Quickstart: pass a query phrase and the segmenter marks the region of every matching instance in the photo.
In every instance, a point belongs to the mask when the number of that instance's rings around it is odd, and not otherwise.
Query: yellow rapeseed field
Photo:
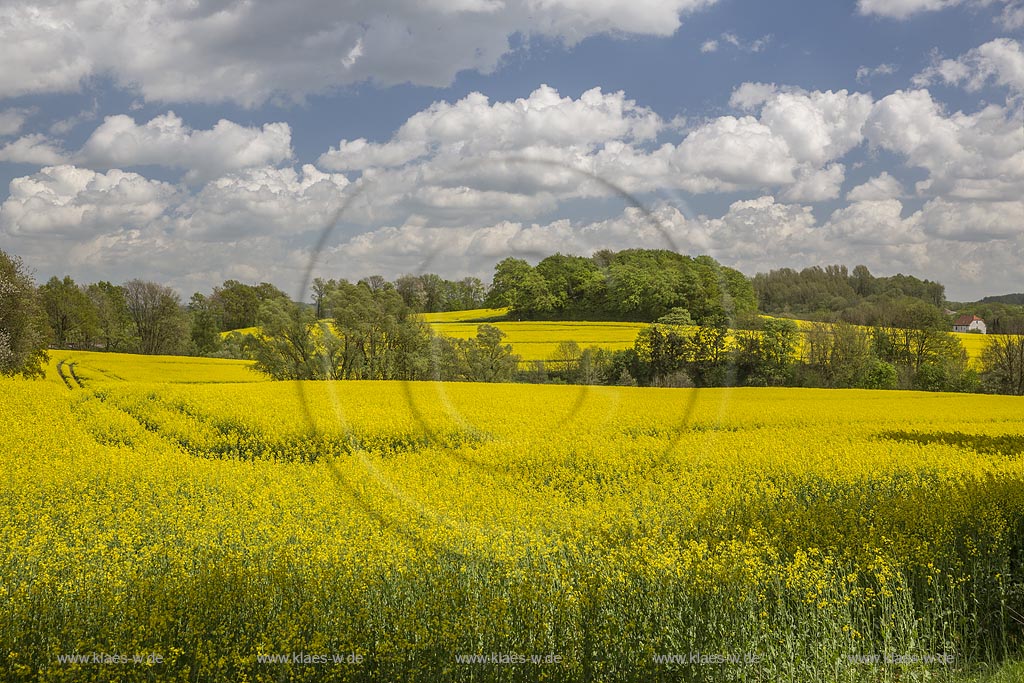
[[[1024,539],[1024,398],[892,392],[747,388],[707,390],[378,382],[151,383],[153,368],[134,381],[100,381],[97,374],[70,390],[58,381],[0,380],[0,605],[0,680],[318,681],[575,680],[931,681],[1020,647]],[[852,658],[880,654],[949,657],[945,663],[866,667]],[[559,664],[466,664],[465,657],[556,656]],[[95,664],[93,655],[145,657],[143,662]],[[699,663],[705,657],[756,658],[757,664]]]
[[[252,361],[176,356],[149,356],[133,354],[58,350],[51,350],[49,363],[46,369],[47,380],[62,382],[58,366],[73,385],[77,385],[76,377],[84,384],[90,386],[110,382],[224,383],[266,381],[266,376],[252,370]]]
[[[596,346],[611,350],[629,349],[633,347],[638,333],[649,325],[642,323],[595,322],[488,322],[506,335],[502,342],[512,346],[513,353],[519,355],[523,361],[548,360],[554,355],[562,341],[574,341],[582,348]],[[471,338],[477,334],[479,323],[446,323],[431,325],[438,334],[458,338]]]
[[[512,346],[513,353],[519,355],[524,363],[539,360],[551,360],[561,342],[574,341],[582,348],[594,346],[613,351],[632,348],[639,332],[649,325],[645,323],[617,322],[578,322],[535,321],[521,322],[502,320],[508,309],[477,309],[457,312],[423,314],[423,318],[438,334],[463,339],[475,336],[478,326],[484,321],[498,328],[506,335],[504,342]],[[971,360],[976,362],[980,357],[988,340],[987,335],[952,333],[963,345]],[[801,320],[793,320],[804,331],[811,327],[812,323]]]
[[[505,334],[504,343],[511,345],[513,353],[519,355],[523,365],[536,361],[551,361],[561,342],[575,342],[582,348],[594,346],[612,351],[633,348],[637,335],[649,324],[632,322],[554,321],[511,321],[504,319],[508,309],[500,308],[421,314],[422,319],[429,324],[435,333],[454,338],[468,339],[476,335],[479,325],[488,324],[495,326]],[[975,362],[979,359],[988,340],[987,335],[951,333],[962,342],[971,360]],[[808,330],[813,323],[801,320],[793,320],[801,330]],[[258,334],[259,328],[255,327],[232,331],[244,334]]]
[[[447,323],[474,323],[490,321],[502,319],[506,317],[508,312],[508,308],[498,308],[494,309],[474,309],[459,311],[442,312],[421,314],[422,319],[430,324]]]

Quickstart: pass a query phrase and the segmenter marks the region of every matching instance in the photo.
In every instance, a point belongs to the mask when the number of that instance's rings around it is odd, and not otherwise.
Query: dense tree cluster
[[[283,292],[271,284],[247,285],[234,280],[226,281],[209,295],[195,293],[186,306],[174,290],[158,283],[134,279],[120,286],[104,281],[83,285],[66,276],[62,278],[54,277],[38,288],[38,301],[48,323],[47,345],[55,347],[154,354],[215,354],[222,351],[221,332],[257,325],[260,307],[269,300],[288,300]]]
[[[631,249],[618,252],[599,251],[592,258],[555,254],[544,259],[534,267],[522,259],[507,258],[497,264],[487,302],[491,307],[508,307],[512,318],[520,320],[608,320],[652,322],[674,309],[684,309],[698,322],[750,312],[757,307],[751,283],[742,273],[723,266],[708,256],[691,257],[664,250]]]
[[[429,273],[417,275],[402,275],[393,282],[388,282],[383,276],[374,275],[358,281],[373,292],[388,287],[394,289],[408,308],[416,313],[429,313],[477,309],[484,305],[487,289],[483,282],[474,277],[467,277],[456,281],[448,280],[436,274]],[[318,319],[326,316],[324,305],[328,293],[339,281],[315,278],[311,288],[313,301]]]
[[[185,354],[197,352],[190,340],[191,322],[189,312],[182,306],[179,295],[170,288],[157,283],[134,279],[120,286],[104,281],[80,286],[71,277],[53,278],[38,288],[38,295],[48,323],[48,345],[55,347],[154,354]]]
[[[833,265],[824,267],[815,266],[798,271],[786,267],[755,275],[753,282],[759,310],[771,314],[790,314],[814,317],[835,318],[837,314],[845,321],[873,325],[874,306],[890,299],[905,297],[918,299],[935,307],[943,307],[945,295],[944,286],[938,283],[900,274],[888,277],[874,277],[864,265],[858,265],[850,273],[845,266]]]

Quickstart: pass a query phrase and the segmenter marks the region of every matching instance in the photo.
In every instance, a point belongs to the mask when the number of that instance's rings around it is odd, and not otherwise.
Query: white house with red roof
[[[987,333],[986,325],[983,319],[975,315],[962,315],[955,320],[953,324],[953,332],[977,332],[983,334]]]

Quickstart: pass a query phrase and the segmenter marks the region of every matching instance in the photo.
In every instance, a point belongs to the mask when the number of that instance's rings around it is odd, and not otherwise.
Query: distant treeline
[[[475,277],[468,277],[457,280],[448,280],[436,274],[427,273],[416,275],[406,274],[397,278],[394,282],[390,282],[380,275],[374,275],[357,281],[372,291],[390,288],[395,290],[409,309],[418,313],[429,313],[468,310],[484,307],[488,288],[481,280]],[[311,290],[318,317],[325,317],[322,307],[326,294],[330,288],[343,280],[315,278]]]
[[[270,282],[252,285],[230,280],[184,303],[171,287],[136,279],[119,285],[104,281],[82,285],[69,277],[53,278],[36,288],[19,258],[0,255],[0,372],[39,375],[47,346],[156,354],[189,354],[252,359],[269,376],[282,379],[425,379],[601,383],[675,386],[778,385],[893,388],[1020,393],[1024,390],[1024,350],[1019,337],[1002,336],[992,341],[979,369],[970,366],[961,343],[951,333],[942,284],[907,276],[875,277],[864,266],[774,270],[751,279],[707,256],[690,257],[663,250],[601,251],[590,257],[554,254],[533,265],[512,257],[497,263],[490,287],[473,277],[452,281],[433,274],[405,275],[392,282],[376,274],[353,283],[343,279],[314,280],[308,302],[295,302]],[[484,325],[473,340],[439,337],[415,314],[484,307],[508,307],[511,319],[640,321],[654,323],[640,334],[633,349],[613,352],[566,343],[550,361],[524,368],[496,328]],[[1024,308],[1004,301],[962,305],[988,319],[991,332],[1024,332]],[[756,313],[760,311],[821,321],[801,336],[792,320],[763,320]],[[258,333],[223,335],[227,331],[257,327]]]
[[[942,284],[902,274],[886,277],[874,277],[866,266],[858,265],[850,272],[845,265],[832,265],[824,267],[816,266],[797,271],[787,267],[758,274],[752,279],[760,310],[769,314],[789,314],[803,316],[833,317],[839,313],[848,321],[871,325],[872,303],[900,297],[913,297],[941,309],[945,301],[945,290]]]
[[[1012,294],[991,296],[987,296],[981,299],[978,303],[985,304],[1010,304],[1024,306],[1024,293],[1016,293]]]

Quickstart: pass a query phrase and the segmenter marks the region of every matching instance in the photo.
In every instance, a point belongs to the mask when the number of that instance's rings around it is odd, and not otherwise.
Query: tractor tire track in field
[[[78,362],[73,362],[68,365],[69,371],[72,379],[79,387],[84,389],[85,385],[76,373],[75,368]]]
[[[70,379],[64,373],[63,367],[66,361],[62,360],[57,363],[56,369],[57,373],[69,390],[73,389]]]

